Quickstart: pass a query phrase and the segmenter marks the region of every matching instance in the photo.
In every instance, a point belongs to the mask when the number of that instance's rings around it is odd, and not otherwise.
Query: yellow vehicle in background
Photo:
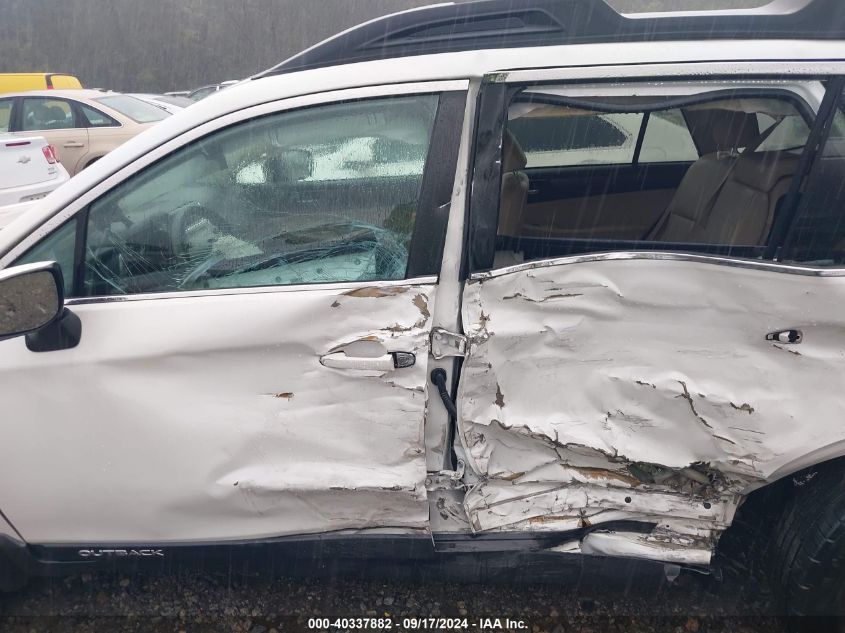
[[[34,90],[65,89],[82,89],[82,85],[78,78],[72,75],[59,73],[0,73],[0,94],[4,93]]]

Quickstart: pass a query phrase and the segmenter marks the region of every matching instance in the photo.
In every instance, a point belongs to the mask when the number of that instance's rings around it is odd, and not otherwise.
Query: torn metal
[[[578,546],[582,552],[628,555],[689,564],[706,564],[721,532],[729,526],[744,494],[797,464],[812,452],[845,450],[845,428],[830,421],[843,419],[845,404],[839,398],[806,398],[806,394],[838,393],[845,360],[839,352],[842,333],[834,331],[845,286],[817,278],[696,261],[623,260],[593,261],[583,257],[515,266],[474,276],[466,285],[463,304],[464,328],[468,341],[458,395],[458,434],[469,467],[480,480],[467,493],[464,505],[473,531],[572,530],[623,520],[656,525],[650,534],[590,532]],[[766,341],[766,333],[804,323],[800,357]]]

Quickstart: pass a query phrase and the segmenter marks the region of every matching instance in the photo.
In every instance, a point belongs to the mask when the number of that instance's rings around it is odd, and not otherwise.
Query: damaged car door
[[[551,531],[572,534],[566,551],[634,556],[690,564],[708,565],[715,543],[748,491],[820,459],[841,455],[845,441],[842,399],[825,397],[840,390],[845,361],[843,346],[845,286],[840,251],[815,248],[789,262],[781,256],[802,179],[835,113],[838,79],[760,82],[738,76],[729,85],[701,80],[654,83],[556,84],[537,72],[521,85],[516,74],[487,83],[483,92],[475,164],[500,164],[502,174],[476,169],[471,210],[470,275],[463,294],[463,323],[468,343],[458,393],[458,435],[471,475],[465,506],[474,533]],[[641,124],[637,147],[607,163],[600,158],[605,120],[622,115]],[[566,159],[567,151],[593,147],[598,158],[579,165]],[[678,134],[693,138],[695,151],[677,154]],[[542,167],[532,167],[531,152],[543,150]],[[668,190],[668,204],[654,204]]]
[[[459,133],[465,98],[460,82],[349,90],[276,102],[229,114],[177,139],[160,159],[130,165],[110,188],[82,208],[58,213],[11,265],[56,260],[64,273],[67,311],[80,323],[76,340],[31,336],[0,341],[0,399],[4,403],[0,474],[11,482],[0,502],[4,514],[28,543],[133,544],[219,541],[374,528],[410,533],[428,530],[424,433],[428,340],[444,232],[456,158],[449,144]]]

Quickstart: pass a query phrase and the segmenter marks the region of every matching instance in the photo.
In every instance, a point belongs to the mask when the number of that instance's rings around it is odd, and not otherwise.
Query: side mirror
[[[59,318],[64,309],[63,282],[61,270],[56,262],[42,262],[17,266],[0,271],[0,339],[16,337],[40,330],[51,324]]]

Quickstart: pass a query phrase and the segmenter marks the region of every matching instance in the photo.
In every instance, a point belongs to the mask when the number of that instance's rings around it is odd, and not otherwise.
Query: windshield
[[[160,108],[128,95],[113,95],[96,99],[95,100],[105,105],[139,123],[149,123],[159,121],[168,117],[171,114]]]

